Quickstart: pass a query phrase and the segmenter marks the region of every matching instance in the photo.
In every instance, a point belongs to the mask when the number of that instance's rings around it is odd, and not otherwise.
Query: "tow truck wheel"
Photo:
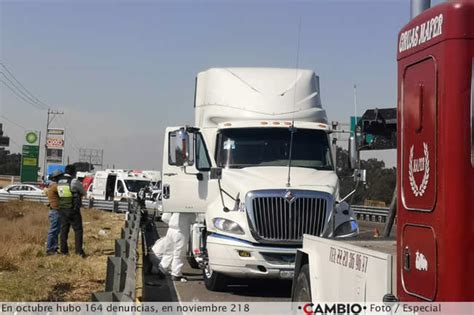
[[[310,265],[306,264],[301,267],[300,272],[296,281],[294,292],[293,301],[296,302],[311,302],[311,291],[309,273],[309,266]]]
[[[192,251],[192,237],[190,237],[189,240],[188,244],[187,257],[187,261],[189,265],[192,269],[200,269],[200,267],[198,263],[194,257],[194,255]]]
[[[187,259],[189,266],[193,269],[200,269],[199,265],[195,259],[192,255],[191,253],[190,257],[188,254]]]
[[[204,261],[203,276],[205,285],[208,290],[220,292],[221,291],[225,291],[227,284],[227,277],[224,275],[217,272],[213,271],[209,265],[208,260]]]

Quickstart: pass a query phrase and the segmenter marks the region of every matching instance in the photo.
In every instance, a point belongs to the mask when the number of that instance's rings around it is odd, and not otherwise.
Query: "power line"
[[[43,109],[47,109],[49,106],[40,100],[24,86],[13,74],[6,66],[3,62],[0,62],[0,64],[10,75],[23,89],[27,94],[29,94],[31,98],[35,100],[35,102],[39,104]]]
[[[68,120],[65,114],[63,117],[62,116],[65,125],[69,131],[68,134],[70,134],[70,139],[74,142],[77,147],[78,148],[82,147],[81,146],[80,142],[77,139],[72,131],[72,128],[71,128]]]
[[[18,123],[15,122],[8,118],[2,114],[1,116],[0,114],[0,118],[1,117],[5,120],[20,128],[24,130],[26,130],[26,128]]]
[[[42,108],[43,108],[43,106],[30,96],[19,88],[4,72],[0,71],[0,74],[4,76],[10,83],[13,88],[23,96],[29,100],[31,102]]]
[[[10,142],[12,142],[18,149],[22,150],[22,147],[16,142],[11,138],[10,137]]]
[[[30,101],[24,97],[15,90],[10,87],[6,82],[0,79],[0,83],[1,82],[17,96],[23,100],[25,102],[31,105],[40,110],[44,110],[44,108],[39,106],[39,105]]]

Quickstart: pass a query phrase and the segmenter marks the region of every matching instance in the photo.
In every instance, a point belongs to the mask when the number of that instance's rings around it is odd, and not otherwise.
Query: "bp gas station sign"
[[[39,146],[39,132],[35,131],[27,131],[25,135],[25,140],[28,145],[37,146]]]
[[[25,134],[25,143],[22,147],[21,175],[21,182],[36,182],[38,179],[38,169],[39,151],[39,147],[40,133],[37,131],[27,131]]]

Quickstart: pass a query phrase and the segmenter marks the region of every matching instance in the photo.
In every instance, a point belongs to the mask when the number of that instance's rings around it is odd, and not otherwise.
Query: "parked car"
[[[147,195],[145,201],[146,210],[147,209],[152,209],[159,210],[160,213],[161,211],[161,202],[162,194],[161,190],[153,190],[153,192],[152,193]]]
[[[43,190],[33,185],[29,184],[24,184],[20,183],[18,184],[13,184],[9,185],[2,189],[0,189],[0,193],[5,193],[17,195],[29,195],[40,196],[43,194]]]

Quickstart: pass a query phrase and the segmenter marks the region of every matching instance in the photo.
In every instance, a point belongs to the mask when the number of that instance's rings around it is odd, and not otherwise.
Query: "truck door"
[[[216,180],[210,180],[210,174],[212,163],[203,137],[197,128],[175,127],[168,127],[166,130],[164,143],[162,177],[162,204],[164,212],[205,212],[206,207],[209,196],[216,188]]]
[[[409,294],[427,300],[432,300],[436,297],[437,285],[437,243],[435,230],[437,225],[434,214],[436,210],[437,192],[437,94],[437,68],[435,59],[430,57],[405,68],[402,86],[401,113],[401,189],[402,207],[399,216],[404,218],[401,228],[400,261],[403,289]]]

